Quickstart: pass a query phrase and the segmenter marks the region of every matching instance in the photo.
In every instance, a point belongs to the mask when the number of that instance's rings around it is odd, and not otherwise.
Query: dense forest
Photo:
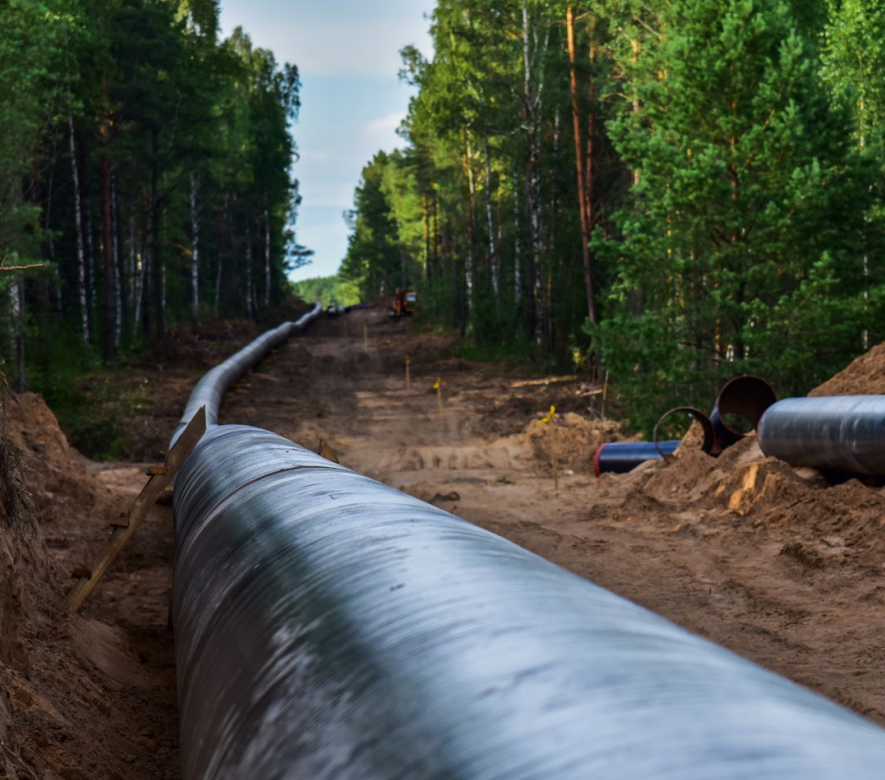
[[[411,46],[403,50],[402,79],[414,89],[399,151],[378,153],[364,168],[347,221],[350,244],[338,278],[301,285],[310,297],[389,298],[399,286],[418,290],[422,316],[467,335],[491,354],[530,355],[543,364],[588,371],[617,385],[630,422],[643,427],[671,402],[707,403],[722,378],[748,372],[766,376],[782,394],[803,392],[883,336],[885,297],[885,122],[885,7],[875,0],[604,0],[581,4],[547,0],[440,0],[430,19],[433,59]],[[12,385],[50,391],[61,366],[111,364],[137,347],[160,341],[169,322],[230,317],[260,319],[288,293],[287,272],[310,257],[294,236],[298,195],[291,128],[299,109],[299,72],[253,45],[242,29],[220,38],[217,0],[8,0],[0,6],[0,136],[5,140],[0,159],[0,350]]]
[[[416,89],[402,133],[405,149],[376,155],[364,169],[348,219],[352,233],[339,280],[357,284],[364,298],[390,294],[400,285],[419,289],[422,311],[500,352],[529,352],[552,365],[574,363],[616,382],[632,422],[645,426],[672,402],[708,403],[722,378],[749,372],[767,376],[783,394],[805,391],[884,335],[883,192],[885,109],[885,6],[877,0],[605,0],[585,4],[543,0],[439,0],[430,22],[435,56],[427,61],[415,47],[403,50],[402,78]]]
[[[277,64],[270,52],[254,47],[241,28],[220,40],[218,0],[5,0],[0,6],[0,139],[0,259],[3,263],[2,352],[9,380],[18,390],[30,385],[50,393],[58,376],[73,366],[109,365],[140,345],[161,341],[168,323],[219,317],[261,317],[288,294],[287,270],[303,261],[307,252],[294,241],[293,224],[299,197],[292,171],[296,151],[290,130],[299,108],[299,77],[295,66]]]

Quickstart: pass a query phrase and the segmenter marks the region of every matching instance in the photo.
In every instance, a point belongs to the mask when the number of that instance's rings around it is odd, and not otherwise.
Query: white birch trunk
[[[499,277],[496,236],[493,211],[492,188],[492,173],[488,137],[486,136],[483,140],[485,160],[486,202],[489,242],[491,281],[496,308],[500,319],[500,300]]]
[[[131,214],[129,225],[129,248],[127,262],[126,274],[128,293],[128,300],[130,305],[134,306],[135,296],[136,280],[135,276],[136,270],[136,257],[135,218],[134,214]]]
[[[543,209],[541,179],[540,175],[542,102],[544,86],[543,81],[543,62],[549,42],[549,25],[546,29],[543,42],[539,42],[537,28],[530,34],[527,0],[522,0],[523,22],[524,83],[527,120],[529,135],[529,160],[526,187],[527,208],[529,215],[531,256],[529,283],[532,289],[537,321],[543,321],[544,312],[536,309],[543,302],[540,269],[543,252]],[[540,70],[541,76],[536,77],[536,70]]]
[[[17,393],[24,393],[27,389],[25,371],[24,348],[24,286],[22,282],[21,274],[16,272],[12,276],[8,292],[10,300],[10,336],[13,347],[15,368],[14,387]]]
[[[83,209],[81,197],[76,151],[75,133],[72,114],[69,113],[70,150],[71,154],[74,193],[77,248],[78,263],[77,290],[80,307],[81,321],[81,328],[84,338],[88,342],[90,338],[90,329],[86,282],[86,265],[83,235]]]
[[[468,320],[474,309],[474,297],[473,282],[475,263],[474,250],[476,227],[476,186],[472,163],[473,152],[469,140],[465,143],[466,153],[466,170],[468,182],[469,206],[469,215],[470,229],[468,235],[465,275],[465,281],[467,296],[467,304]]]
[[[116,176],[112,168],[111,173],[111,211],[112,233],[112,246],[114,273],[114,301],[116,314],[114,336],[114,355],[119,354],[122,338],[122,292],[121,265],[119,237],[118,208],[116,186]]]

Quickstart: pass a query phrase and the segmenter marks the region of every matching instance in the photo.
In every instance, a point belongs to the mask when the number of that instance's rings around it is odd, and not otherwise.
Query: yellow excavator
[[[391,316],[398,317],[411,315],[415,312],[417,303],[417,293],[413,291],[408,291],[397,287],[396,293],[391,306]]]

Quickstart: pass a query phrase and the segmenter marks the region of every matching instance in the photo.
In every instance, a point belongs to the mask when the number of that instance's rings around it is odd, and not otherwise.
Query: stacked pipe
[[[732,423],[733,416],[741,417],[751,429],[756,429],[765,411],[777,401],[775,391],[765,380],[754,376],[742,376],[731,380],[720,391],[709,417],[694,407],[678,407],[665,413],[656,424],[652,442],[618,442],[602,444],[597,450],[594,460],[594,468],[596,476],[606,473],[625,473],[647,461],[666,459],[675,452],[681,442],[677,440],[658,441],[658,433],[669,418],[677,414],[686,414],[700,424],[703,435],[701,447],[703,452],[715,455],[740,440],[745,434]]]
[[[881,778],[885,759],[885,731],[806,690],[733,655],[495,535],[318,456],[270,432],[239,426],[211,427],[178,476],[175,493],[176,539],[174,610],[185,780],[216,778],[353,778],[576,780],[599,776],[612,780],[747,780],[869,780]]]

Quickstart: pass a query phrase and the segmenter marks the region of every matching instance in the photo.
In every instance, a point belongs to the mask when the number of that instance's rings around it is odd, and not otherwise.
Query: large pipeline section
[[[181,727],[182,776],[187,780],[382,780],[855,780],[880,780],[885,766],[885,731],[803,688],[747,662],[493,534],[324,459],[272,433],[242,426],[217,426],[210,429],[178,475],[175,492],[176,552],[173,601]]]
[[[862,475],[885,476],[885,395],[868,395],[785,399],[775,404],[766,411],[759,426],[759,440],[763,453],[796,466],[808,466],[823,470]]]

